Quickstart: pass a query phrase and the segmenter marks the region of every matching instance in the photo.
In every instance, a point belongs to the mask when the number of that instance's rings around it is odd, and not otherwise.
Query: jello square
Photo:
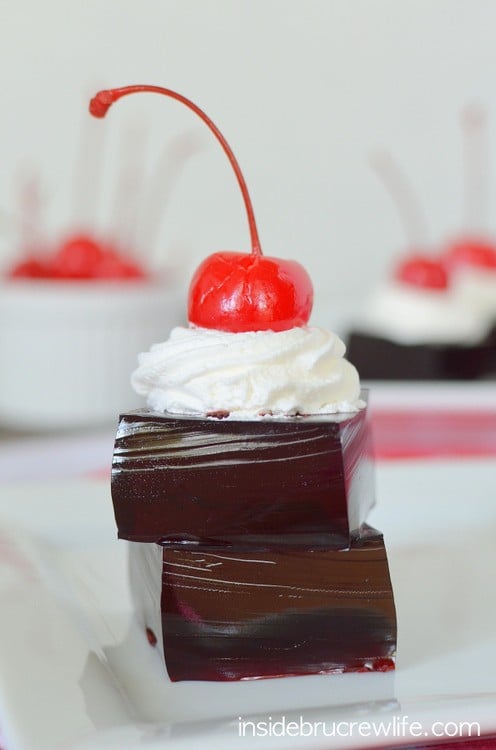
[[[112,494],[119,537],[130,541],[155,542],[170,546],[203,548],[228,546],[237,548],[247,545],[263,548],[306,547],[347,548],[357,536],[375,499],[367,409],[363,408],[352,414],[249,420],[210,419],[159,414],[144,410],[122,415],[116,437],[112,475]]]
[[[347,550],[302,549],[221,551],[210,552],[171,548],[153,544],[130,544],[132,592],[140,622],[162,654],[171,680],[230,680],[351,671],[384,671],[393,668],[396,648],[396,617],[387,560],[382,535],[370,527],[365,527],[363,535]]]

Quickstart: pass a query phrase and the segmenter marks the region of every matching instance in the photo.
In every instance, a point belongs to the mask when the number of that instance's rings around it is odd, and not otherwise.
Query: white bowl
[[[173,326],[184,322],[184,300],[169,284],[145,282],[114,282],[31,280],[6,280],[0,284],[0,426],[26,430],[48,430],[80,428],[114,422],[120,412],[141,406],[144,401],[131,390],[130,375],[137,363],[137,353],[148,349],[152,343],[164,340]]]

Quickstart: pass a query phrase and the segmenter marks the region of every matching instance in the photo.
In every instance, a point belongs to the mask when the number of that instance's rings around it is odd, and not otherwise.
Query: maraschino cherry
[[[496,247],[487,240],[467,236],[453,243],[446,252],[444,258],[447,268],[456,270],[466,268],[471,268],[483,270],[491,270],[496,271]]]
[[[138,264],[122,255],[116,248],[105,242],[100,241],[88,234],[80,233],[66,238],[60,245],[53,258],[53,272],[57,277],[65,279],[142,279],[146,277],[146,273]]]
[[[103,252],[100,244],[96,239],[85,233],[78,233],[63,240],[61,244],[54,254],[52,262],[54,275],[63,278],[83,279],[92,277],[100,261]]]
[[[100,241],[86,233],[78,233],[65,238],[54,252],[49,254],[31,255],[16,263],[7,273],[7,278],[18,279],[43,279],[75,281],[92,280],[138,280],[147,278],[147,274],[138,264],[122,255],[116,248]]]
[[[411,246],[416,247],[423,246],[425,233],[425,221],[409,181],[388,153],[381,152],[374,155],[371,161],[372,165],[388,191],[395,205],[404,226],[405,232],[410,240]],[[410,251],[408,255],[397,263],[392,271],[394,279],[412,288],[440,291],[446,290],[449,286],[449,278],[448,273],[443,263],[431,254],[420,251]]]
[[[182,103],[200,117],[216,137],[228,158],[235,173],[243,198],[247,215],[251,239],[251,253],[235,252],[217,252],[206,258],[196,271],[190,285],[188,300],[188,319],[193,325],[231,332],[258,331],[266,330],[281,331],[308,324],[313,302],[313,289],[311,281],[305,269],[298,262],[264,256],[261,249],[252,204],[244,178],[236,158],[224,137],[212,120],[194,103],[177,92],[157,86],[134,85],[122,88],[100,91],[90,102],[90,112],[96,117],[104,117],[112,104],[125,95],[141,92],[152,92],[162,94]]]
[[[48,263],[44,262],[39,256],[29,254],[21,260],[17,262],[7,270],[6,274],[7,278],[14,279],[41,279],[50,277],[51,270]]]
[[[395,267],[394,278],[402,283],[412,287],[434,290],[446,290],[449,285],[449,280],[447,272],[442,263],[431,257],[419,254],[412,254]]]
[[[449,270],[457,271],[467,269],[489,270],[496,271],[496,247],[494,243],[481,228],[487,226],[489,186],[488,165],[489,165],[487,131],[487,119],[485,110],[479,105],[466,106],[461,116],[464,152],[464,183],[465,225],[476,229],[466,232],[458,239],[450,243],[444,255],[444,260]]]

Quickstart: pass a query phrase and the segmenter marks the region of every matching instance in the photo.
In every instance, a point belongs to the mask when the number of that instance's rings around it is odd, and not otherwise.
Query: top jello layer
[[[354,414],[242,421],[192,418],[143,411],[122,415],[115,445],[112,476],[112,494],[119,536],[132,541],[157,542],[173,548],[250,547],[255,548],[297,546],[347,548],[352,537],[358,535],[374,500],[373,481],[366,408]]]
[[[211,329],[178,327],[173,330],[168,340],[153,346],[149,352],[140,355],[140,365],[133,375],[132,383],[138,393],[147,397],[148,406],[155,411],[189,415],[204,415],[223,411],[232,418],[249,419],[270,415],[353,413],[361,407],[359,379],[356,369],[344,359],[345,345],[335,334],[316,327],[296,327],[283,332],[265,331],[232,333]]]

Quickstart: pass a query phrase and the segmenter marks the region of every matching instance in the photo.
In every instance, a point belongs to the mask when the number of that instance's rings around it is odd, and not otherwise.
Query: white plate
[[[132,621],[125,564],[126,544],[116,541],[108,484],[97,481],[69,481],[40,485],[3,485],[0,505],[0,721],[10,750],[95,750],[104,749],[228,750],[260,748],[341,748],[379,745],[416,739],[397,722],[422,722],[422,739],[432,732],[432,722],[478,722],[482,732],[496,731],[496,596],[494,591],[496,512],[496,462],[482,460],[461,462],[399,463],[378,466],[378,496],[381,500],[370,521],[385,532],[399,618],[398,668],[395,674],[359,674],[306,677],[236,683],[169,683],[164,677],[155,651],[150,648]],[[352,732],[352,736],[328,738],[317,728],[317,736],[250,737],[253,731],[250,724],[245,737],[239,736],[239,718],[266,721],[326,722],[326,731]],[[396,716],[396,736],[363,737],[350,724],[338,725],[338,721],[367,721],[373,733],[382,721],[392,730]],[[271,725],[277,734],[283,725]]]

